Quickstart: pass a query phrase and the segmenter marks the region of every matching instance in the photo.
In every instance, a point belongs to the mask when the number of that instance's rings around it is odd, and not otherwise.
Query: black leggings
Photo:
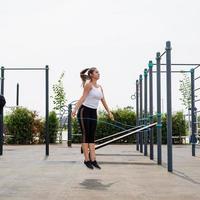
[[[82,134],[82,143],[94,143],[95,139],[96,128],[97,124],[97,109],[93,109],[82,105],[79,109],[77,115],[78,120]]]

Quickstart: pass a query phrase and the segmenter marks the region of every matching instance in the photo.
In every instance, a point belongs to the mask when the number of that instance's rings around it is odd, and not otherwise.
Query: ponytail
[[[84,88],[84,86],[86,82],[86,81],[90,79],[88,75],[84,74],[91,68],[87,68],[85,69],[80,72],[80,76],[82,80],[82,85]]]
[[[90,75],[97,69],[94,67],[90,68],[87,68],[83,70],[80,72],[80,76],[82,80],[82,86],[84,87],[87,80],[91,80],[91,79]],[[87,74],[84,73],[88,72],[87,73]]]

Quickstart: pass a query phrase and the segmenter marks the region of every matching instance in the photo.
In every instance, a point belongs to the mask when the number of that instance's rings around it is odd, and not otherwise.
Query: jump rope
[[[79,119],[86,119],[96,121],[102,123],[107,124],[112,126],[123,130],[127,130],[128,129],[121,127],[123,126],[131,128],[132,128],[136,127],[128,124],[126,124],[122,123],[116,120],[112,120],[117,124],[110,123],[102,120],[98,120],[93,118],[76,118]]]

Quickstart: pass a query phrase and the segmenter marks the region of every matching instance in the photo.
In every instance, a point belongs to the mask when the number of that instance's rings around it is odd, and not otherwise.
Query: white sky
[[[130,97],[135,91],[135,81],[143,71],[150,59],[154,60],[157,51],[163,52],[165,47],[165,42],[169,39],[172,43],[172,63],[200,63],[199,51],[200,43],[199,37],[200,33],[199,18],[200,20],[200,1],[196,0],[169,0],[167,1],[157,0],[67,0],[0,0],[0,65],[6,67],[43,67],[48,64],[50,67],[50,96],[52,93],[52,86],[58,79],[62,71],[66,71],[64,84],[68,102],[79,98],[82,94],[81,81],[79,77],[79,73],[83,68],[96,66],[102,75],[99,83],[103,86],[108,105],[112,108],[127,106],[134,103]],[[41,72],[10,72],[5,73],[5,96],[7,101],[7,105],[15,105],[16,99],[16,83],[19,82],[20,86],[20,105],[40,111],[40,115],[44,115],[44,74]],[[174,111],[183,109],[179,100],[180,94],[178,91],[179,85],[179,80],[182,76],[175,74],[173,77],[173,109]],[[165,76],[163,75],[162,95],[164,111],[166,110],[165,105]],[[50,106],[52,109],[52,101]],[[156,101],[154,106],[156,109]]]

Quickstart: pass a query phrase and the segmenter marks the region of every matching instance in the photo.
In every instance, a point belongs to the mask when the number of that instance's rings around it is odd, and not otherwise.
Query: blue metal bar
[[[152,67],[153,69],[152,61],[149,61],[148,67],[149,65],[149,71],[148,69],[149,73],[149,122],[150,124],[153,123],[153,80]],[[150,137],[150,159],[153,160],[154,158],[154,140],[153,127],[149,129]]]
[[[172,42],[168,41],[166,43],[166,52],[167,50],[166,57],[166,71],[167,71],[166,75],[166,79],[167,83],[166,82],[167,88],[167,143],[168,161],[168,171],[171,172],[173,171],[173,167],[172,150],[172,107],[171,103],[172,99],[171,92],[171,43]]]
[[[171,71],[171,73],[190,73],[190,71],[178,70],[173,70],[175,71]],[[166,71],[159,71],[162,73],[166,73]],[[153,73],[156,73],[156,71],[153,71]]]
[[[162,131],[161,127],[162,129],[161,115],[162,117],[161,112],[161,87],[160,64],[160,52],[157,52],[156,56],[156,60],[157,66],[156,65],[157,73],[157,124],[158,122],[157,127],[157,164],[160,165],[162,164]]]
[[[194,123],[196,122],[195,107],[195,94],[194,90],[195,86],[194,75],[195,72],[194,69],[191,69],[191,106],[192,122],[192,130],[191,141],[190,141],[192,144],[192,156],[195,156],[195,148],[196,138],[195,136],[196,128]]]
[[[199,66],[200,64],[189,64],[183,63],[185,64],[171,64],[171,66]],[[167,65],[165,63],[161,63],[163,64],[159,64],[162,65]],[[156,63],[152,64],[155,65],[156,65]]]

